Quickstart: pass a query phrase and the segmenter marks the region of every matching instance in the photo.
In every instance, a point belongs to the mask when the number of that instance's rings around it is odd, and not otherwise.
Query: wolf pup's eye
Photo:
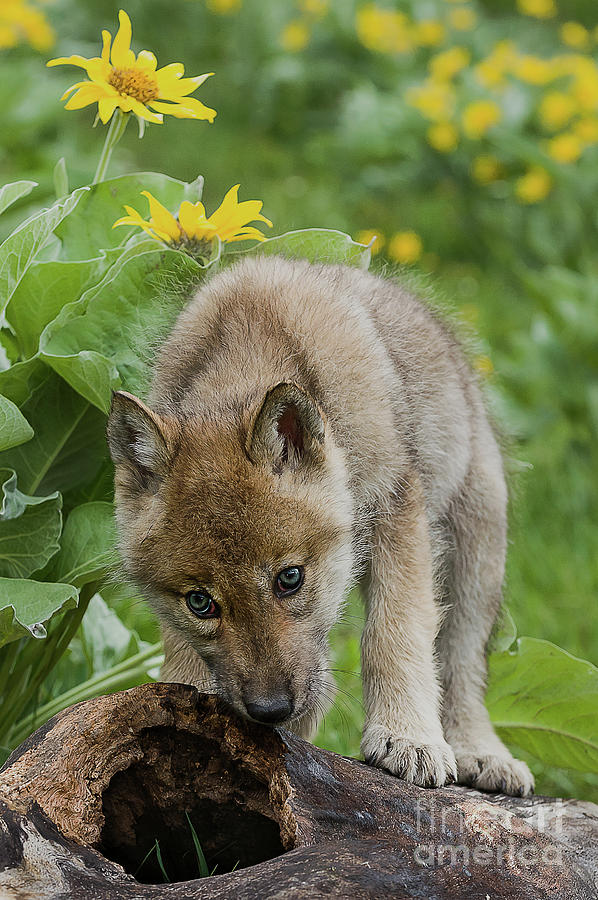
[[[285,568],[277,574],[275,581],[274,590],[278,597],[287,596],[296,593],[302,585],[304,580],[304,571],[302,567],[296,566]]]
[[[189,609],[199,618],[205,619],[218,617],[219,612],[219,608],[207,591],[201,590],[191,590],[185,596],[186,602]]]

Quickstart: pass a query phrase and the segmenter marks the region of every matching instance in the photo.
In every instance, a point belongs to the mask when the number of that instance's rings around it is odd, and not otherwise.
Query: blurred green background
[[[188,74],[215,73],[194,95],[219,112],[214,124],[169,118],[160,126],[149,126],[142,141],[131,126],[112,158],[109,175],[153,169],[190,182],[199,172],[206,177],[204,200],[210,213],[231,185],[241,182],[240,198],[261,198],[276,233],[309,226],[339,228],[356,237],[378,232],[376,266],[404,266],[463,333],[504,437],[512,495],[507,601],[520,633],[545,638],[598,664],[596,600],[598,573],[598,260],[596,255],[598,164],[598,11],[594,0],[488,0],[484,3],[420,0],[378,4],[331,0],[130,0],[125,5],[133,23],[133,49],[153,49],[161,65],[182,60]],[[99,55],[101,28],[116,32],[118,5],[107,0],[55,0],[43,3],[0,0],[0,183],[29,178],[41,183],[36,192],[2,219],[3,235],[31,210],[53,200],[52,171],[58,157],[66,158],[71,188],[90,182],[103,141],[105,127],[92,128],[96,107],[64,112],[59,95],[85,73],[72,67],[45,69],[47,58],[78,53],[87,57]],[[358,679],[341,674],[341,699],[320,740],[343,752],[358,752]],[[359,672],[360,607],[355,600],[336,632],[334,665],[345,672]],[[148,640],[155,640],[155,626],[142,606],[120,598],[114,588],[113,607]],[[23,26],[25,7],[45,17]]]

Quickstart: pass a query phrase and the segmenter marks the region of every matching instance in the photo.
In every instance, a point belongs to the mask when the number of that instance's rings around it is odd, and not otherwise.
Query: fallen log
[[[471,900],[546,898],[593,900],[598,896],[598,806],[548,798],[517,799],[456,787],[427,790],[408,785],[381,771],[315,747],[286,732],[269,729],[240,719],[216,698],[182,685],[151,684],[79,704],[53,718],[15,750],[0,773],[0,897],[106,900],[260,898],[467,898]],[[194,831],[200,842],[212,877],[200,877]]]

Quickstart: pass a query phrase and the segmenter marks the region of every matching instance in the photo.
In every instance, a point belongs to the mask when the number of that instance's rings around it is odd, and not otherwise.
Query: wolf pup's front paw
[[[534,779],[527,765],[520,760],[515,759],[505,748],[503,753],[484,752],[484,749],[464,751],[457,749],[456,754],[458,765],[458,782],[485,791],[495,791],[514,796],[526,797],[534,793]]]
[[[393,732],[384,726],[374,725],[365,729],[361,745],[362,752],[367,763],[386,770],[408,782],[424,787],[438,787],[455,782],[457,777],[457,767],[454,754],[450,746],[442,739],[433,743],[419,741]]]

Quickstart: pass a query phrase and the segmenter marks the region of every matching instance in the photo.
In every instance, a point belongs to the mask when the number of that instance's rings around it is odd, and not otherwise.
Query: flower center
[[[159,90],[157,82],[149,75],[140,69],[134,68],[113,68],[108,79],[108,83],[114,87],[121,95],[126,95],[132,97],[142,103],[158,98]]]

